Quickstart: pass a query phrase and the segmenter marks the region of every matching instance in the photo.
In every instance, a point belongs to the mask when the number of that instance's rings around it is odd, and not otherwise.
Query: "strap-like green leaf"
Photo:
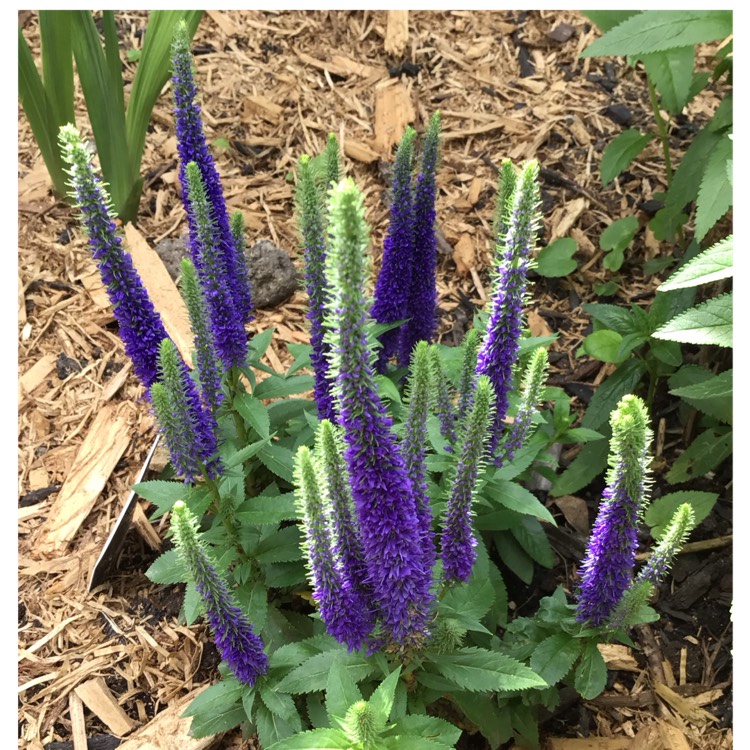
[[[39,24],[41,47],[43,80],[50,104],[51,112],[55,126],[55,140],[57,130],[64,124],[75,123],[74,100],[73,58],[71,39],[71,11],[39,11]]]
[[[727,211],[732,204],[733,195],[732,184],[727,171],[727,165],[732,158],[733,149],[730,134],[724,134],[711,153],[705,168],[698,195],[695,224],[695,237],[700,242],[708,232]]]

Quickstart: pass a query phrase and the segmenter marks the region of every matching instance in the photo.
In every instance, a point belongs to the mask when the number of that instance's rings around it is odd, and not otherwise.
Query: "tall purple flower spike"
[[[602,502],[589,540],[587,552],[581,567],[582,578],[577,607],[577,619],[582,622],[588,621],[595,626],[603,625],[614,613],[625,592],[632,582],[637,544],[637,525],[646,500],[648,483],[649,446],[652,434],[648,424],[648,414],[642,399],[629,394],[623,398],[611,417],[612,431],[610,465]]]
[[[172,53],[173,75],[172,81],[175,101],[174,113],[180,163],[179,175],[182,188],[183,200],[189,217],[191,257],[200,275],[200,249],[190,205],[186,166],[192,161],[198,164],[216,225],[218,254],[222,260],[222,278],[231,295],[233,311],[243,323],[252,319],[252,299],[244,253],[238,252],[233,239],[226,205],[218,172],[207,145],[197,98],[197,88],[194,79],[189,35],[185,24],[181,22],[176,28]]]
[[[486,333],[477,357],[476,374],[489,376],[495,392],[495,412],[489,452],[494,456],[504,429],[504,420],[508,407],[508,395],[512,385],[513,368],[517,360],[522,329],[522,318],[526,287],[526,275],[540,220],[539,207],[538,165],[535,160],[525,165],[518,179],[507,212],[507,232],[500,238],[494,284]]]
[[[74,125],[61,127],[60,138],[64,157],[70,167],[72,194],[82,212],[82,221],[88,235],[93,258],[97,264],[117,321],[126,352],[133,362],[135,374],[148,389],[158,377],[158,352],[161,341],[168,337],[165,329],[133,264],[130,254],[124,250],[113,219],[109,197],[93,169],[90,155]]]
[[[259,677],[268,672],[269,664],[261,639],[255,634],[252,626],[216,569],[216,565],[205,548],[198,535],[196,520],[183,501],[176,501],[172,513],[172,524],[179,553],[192,577],[206,608],[206,616],[214,637],[217,649],[237,679],[246,685],[253,686]]]
[[[415,500],[407,472],[386,410],[377,393],[367,331],[368,310],[364,289],[368,271],[366,260],[370,233],[364,219],[363,196],[351,180],[345,180],[332,190],[330,208],[330,240],[326,268],[331,290],[328,325],[339,410],[339,421],[344,433],[345,453],[362,544],[384,641],[400,647],[419,647],[427,635],[430,612],[432,575],[423,558]]]

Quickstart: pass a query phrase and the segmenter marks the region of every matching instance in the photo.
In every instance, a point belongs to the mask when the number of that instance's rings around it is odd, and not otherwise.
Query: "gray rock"
[[[296,269],[288,254],[268,240],[262,240],[245,250],[254,306],[260,308],[275,307],[287,300],[299,287],[300,283]],[[186,247],[187,235],[176,238],[163,239],[156,245],[155,250],[164,263],[171,277],[176,281],[180,273],[181,259],[189,254]]]
[[[299,288],[300,284],[295,266],[287,253],[268,240],[261,240],[251,247],[247,248],[245,252],[254,305],[258,308],[275,307],[288,299]]]

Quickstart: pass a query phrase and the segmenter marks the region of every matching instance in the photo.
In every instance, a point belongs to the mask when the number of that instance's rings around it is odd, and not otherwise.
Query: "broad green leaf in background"
[[[590,303],[585,303],[580,306],[586,312],[595,320],[603,324],[607,328],[620,334],[625,335],[636,331],[636,320],[631,312],[625,308],[617,305]]]
[[[695,236],[698,241],[702,240],[710,229],[722,218],[732,204],[732,185],[727,172],[727,164],[732,157],[732,141],[728,134],[724,134],[710,154],[701,183],[698,195],[695,224]]]
[[[611,223],[601,235],[599,244],[602,250],[607,253],[602,264],[608,269],[614,271],[619,270],[624,260],[624,251],[632,241],[639,227],[638,219],[634,216],[626,216]]]
[[[567,276],[577,268],[577,263],[572,257],[578,249],[577,242],[571,238],[561,238],[551,243],[540,251],[537,260],[537,271],[541,276],[552,278]]]
[[[729,235],[705,250],[697,256],[680,268],[658,287],[661,292],[704,284],[733,276],[733,236]]]
[[[645,512],[644,519],[651,529],[651,535],[656,540],[661,538],[678,507],[684,503],[690,504],[694,512],[696,526],[702,522],[709,514],[718,499],[719,495],[715,493],[696,491],[677,491],[663,496],[653,501]]]
[[[629,129],[620,134],[609,143],[604,152],[600,164],[600,171],[602,183],[605,187],[611,182],[639,155],[652,139],[653,134],[643,134],[635,129]]]
[[[639,56],[650,78],[661,96],[661,105],[672,114],[679,114],[684,108],[690,97],[695,59],[695,47],[691,45],[686,47],[673,48],[665,52],[660,52]]]
[[[618,363],[622,360],[618,356],[618,351],[623,338],[620,334],[615,331],[608,329],[601,329],[586,336],[582,343],[582,349],[587,355],[603,362]]]
[[[676,459],[666,477],[667,481],[671,484],[678,484],[697,477],[701,477],[718,466],[723,461],[731,455],[732,449],[732,431],[729,427],[709,428],[695,438],[688,448]]]
[[[336,661],[331,667],[326,688],[326,709],[329,716],[343,719],[349,707],[354,703],[362,699],[362,695],[350,674],[340,661]]]
[[[693,308],[689,309],[677,316],[653,333],[653,337],[667,340],[701,345],[706,344],[712,344],[724,347],[732,347],[733,326],[732,321],[732,293],[728,293],[718,297],[709,299]]]
[[[596,646],[596,642],[590,641],[585,647],[575,674],[574,685],[579,694],[585,699],[593,699],[605,689],[607,675],[607,669],[604,660]]]
[[[561,680],[568,672],[580,654],[581,641],[565,633],[557,633],[540,642],[532,655],[530,663],[531,668],[552,686]]]
[[[652,53],[711,41],[722,40],[732,34],[732,12],[722,10],[710,11],[664,10],[655,10],[642,12],[625,20],[596,40],[581,53],[581,57],[638,55]]]
[[[696,382],[681,386],[671,388],[670,393],[681,398],[695,408],[726,423],[732,424],[733,371],[730,369],[716,375],[708,373],[706,378]]]
[[[608,421],[610,415],[624,395],[632,393],[641,380],[646,370],[645,365],[641,360],[631,359],[620,365],[616,371],[600,385],[589,403],[582,421],[581,426],[597,430]]]
[[[638,15],[639,11],[635,10],[626,10],[622,11],[616,10],[585,10],[582,14],[591,20],[602,32],[606,32],[620,24],[632,16]]]

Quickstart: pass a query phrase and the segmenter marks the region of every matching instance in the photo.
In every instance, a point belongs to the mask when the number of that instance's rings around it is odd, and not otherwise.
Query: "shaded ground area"
[[[495,178],[501,159],[539,159],[542,167],[544,242],[568,235],[578,240],[578,270],[563,280],[536,279],[527,311],[534,334],[556,332],[550,382],[568,390],[579,413],[613,367],[575,354],[591,323],[579,304],[595,300],[594,283],[613,279],[603,267],[598,235],[611,221],[635,210],[645,226],[655,193],[665,188],[660,151],[655,141],[619,181],[603,191],[597,169],[604,146],[627,126],[649,128],[652,121],[643,77],[617,61],[577,59],[597,33],[576,12],[411,12],[403,55],[385,53],[386,12],[209,12],[199,26],[194,48],[205,119],[231,208],[243,210],[251,240],[269,239],[288,253],[299,269],[291,172],[300,154],[321,152],[328,132],[337,132],[344,148],[346,170],[366,191],[376,265],[387,220],[387,161],[405,123],[413,122],[420,133],[434,109],[443,111],[443,157],[439,175],[438,222],[443,235],[438,281],[444,343],[456,343],[487,298]],[[180,591],[151,584],[143,575],[165,530],[163,520],[150,527],[141,511],[112,578],[88,594],[87,577],[153,441],[152,419],[116,333],[116,326],[72,209],[50,196],[43,162],[19,107],[19,649],[19,747],[70,749],[77,729],[90,737],[89,747],[116,747],[113,729],[82,704],[75,689],[100,677],[134,726],[145,724],[180,698],[215,679],[217,656],[205,627],[179,625]],[[662,620],[633,634],[639,650],[611,651],[608,691],[594,702],[566,701],[544,727],[548,737],[632,738],[639,732],[655,732],[648,746],[718,748],[731,746],[731,623],[731,547],[719,539],[731,534],[731,475],[700,478],[695,487],[721,493],[717,509],[690,538],[699,545],[682,557],[658,598]],[[70,543],[49,546],[50,509],[96,419],[105,410],[121,427],[123,446],[91,511]],[[146,182],[137,229],[151,246],[185,232],[186,222],[178,191],[175,135],[168,91],[157,101],[142,167]],[[572,591],[586,532],[549,500],[562,528],[553,538],[558,563],[552,571],[540,571],[530,588],[508,578],[512,603],[522,614],[561,581]],[[637,234],[609,302],[648,304],[661,278],[643,275],[643,261],[674,252],[644,229]],[[305,294],[296,291],[280,308],[259,310],[251,330],[277,327],[267,364],[280,371],[287,360],[286,343],[307,342]],[[691,440],[664,394],[658,394],[654,417],[664,423],[655,472],[657,494],[669,463]],[[677,155],[717,105],[709,90],[675,125],[670,136]],[[123,50],[141,47],[145,14],[118,14]],[[22,12],[18,20],[33,48],[39,50],[36,14]],[[601,482],[580,493],[593,520]],[[221,747],[253,747],[237,735],[221,739]],[[578,449],[566,446],[560,460],[568,464]],[[478,738],[467,738],[465,747],[484,747]],[[79,124],[85,126],[85,111],[79,95]],[[132,64],[125,61],[126,79],[132,79]]]

